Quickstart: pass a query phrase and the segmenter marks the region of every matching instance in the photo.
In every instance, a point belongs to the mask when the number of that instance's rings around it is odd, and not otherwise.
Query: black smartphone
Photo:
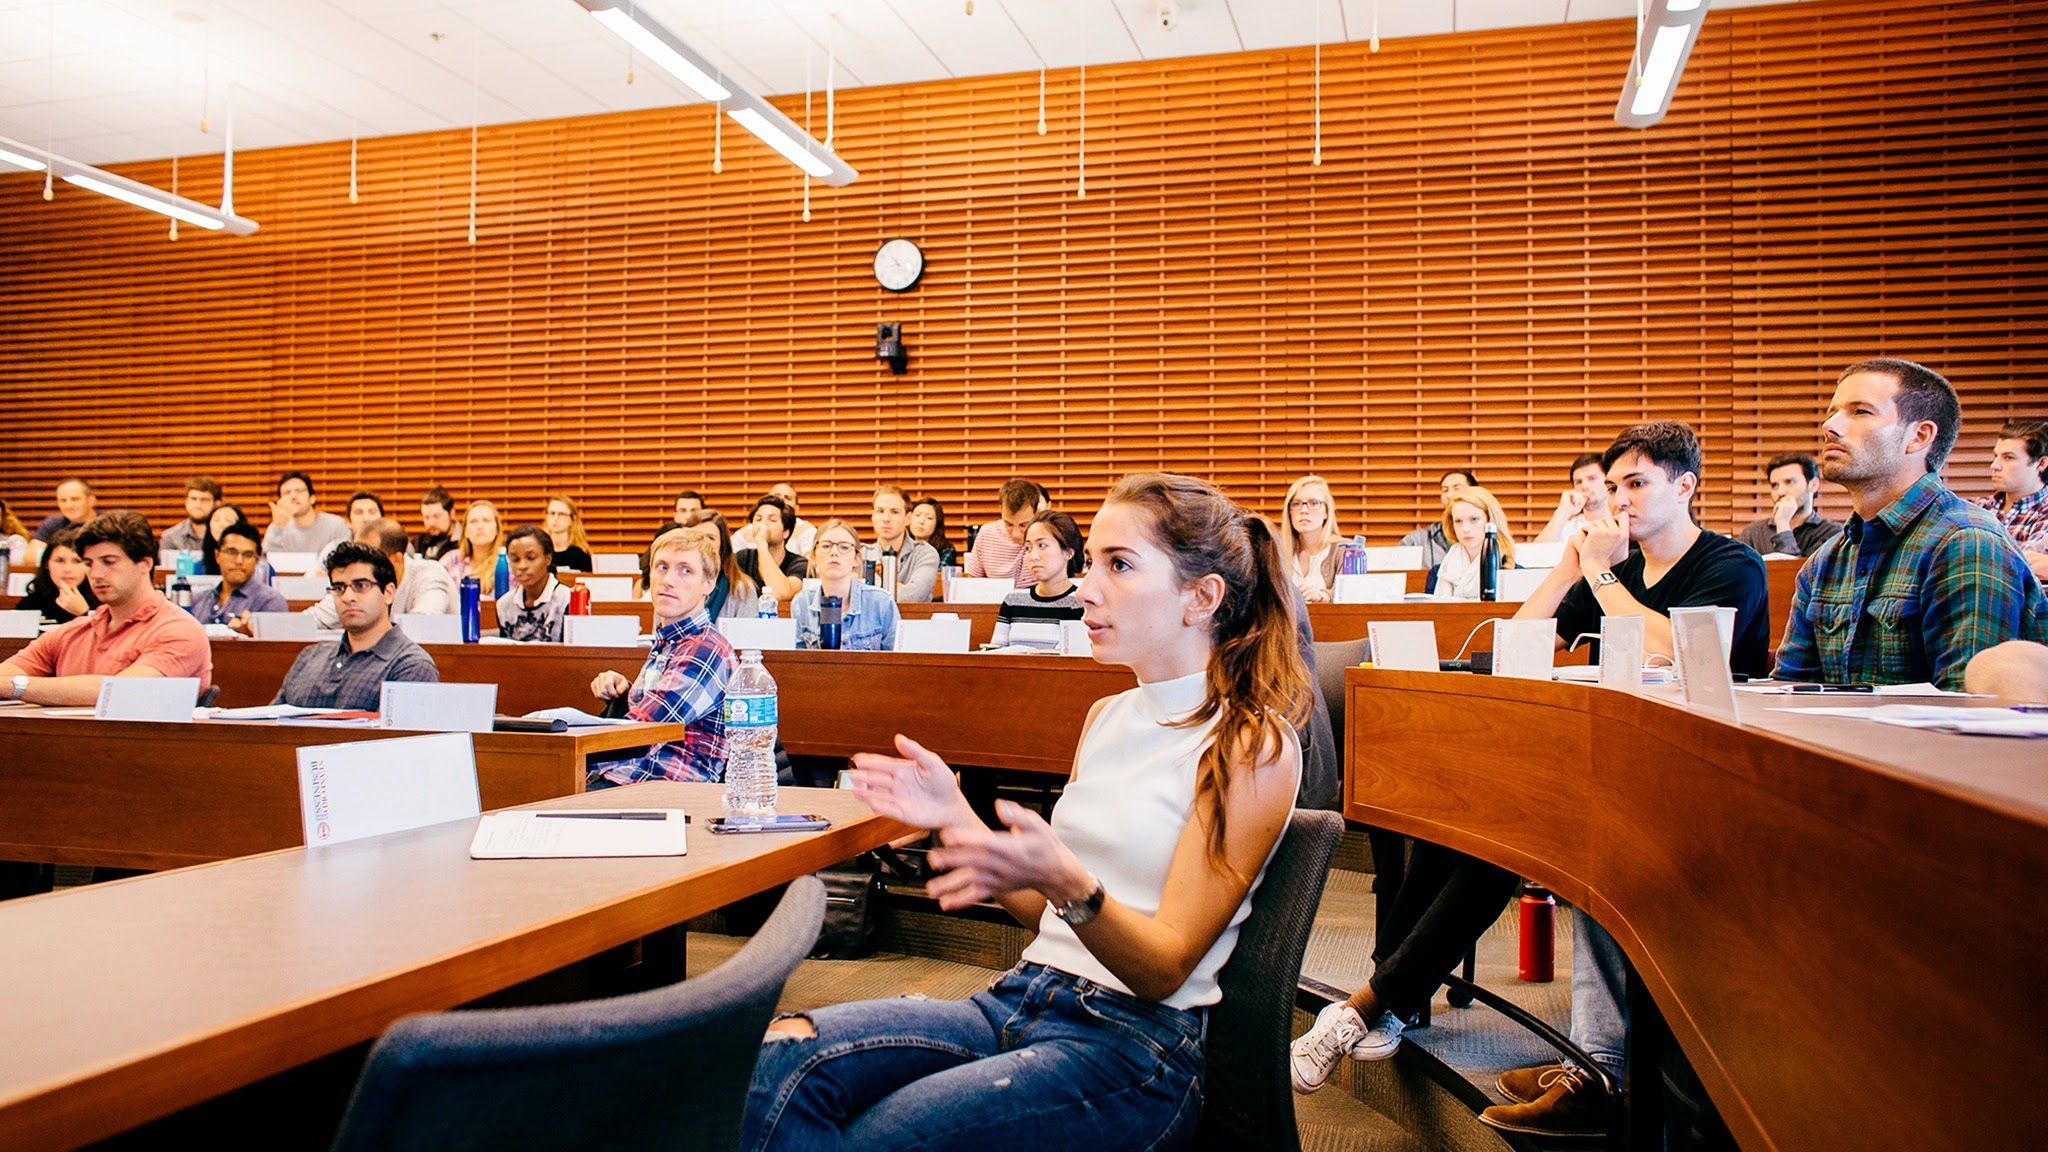
[[[830,821],[816,814],[780,814],[766,817],[713,817],[708,825],[711,832],[721,834],[784,832],[819,830],[831,827]]]

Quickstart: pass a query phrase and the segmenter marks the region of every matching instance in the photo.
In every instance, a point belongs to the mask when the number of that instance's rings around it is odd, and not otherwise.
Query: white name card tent
[[[1435,624],[1431,621],[1368,621],[1368,633],[1373,665],[1378,670],[1438,672],[1440,668]]]
[[[1424,549],[1420,546],[1367,546],[1365,550],[1367,572],[1394,571],[1420,571],[1430,567],[1424,561]]]
[[[378,727],[434,732],[487,732],[492,731],[498,685],[494,683],[480,684],[385,681],[382,685]]]
[[[318,562],[318,553],[308,552],[266,552],[265,557],[274,574],[287,575],[300,575],[312,571]]]
[[[1408,579],[1404,571],[1358,574],[1341,574],[1336,576],[1331,601],[1342,604],[1397,602],[1403,600]]]
[[[1061,650],[1064,655],[1073,656],[1092,657],[1092,640],[1089,634],[1085,620],[1061,620],[1062,640]]]
[[[1739,724],[1740,718],[1727,652],[1715,610],[1689,611],[1675,608],[1671,614],[1672,635],[1684,696],[1688,706],[1717,714]]]
[[[1703,616],[1711,618],[1715,621],[1724,660],[1731,659],[1736,610],[1732,607],[1700,606],[1672,607],[1670,614],[1675,634],[1679,618],[1683,616]]]
[[[285,640],[311,642],[317,639],[317,628],[315,620],[311,616],[298,612],[256,612],[249,615],[254,638],[260,640]]]
[[[588,588],[592,602],[632,602],[634,598],[634,577],[630,575],[586,575],[578,577],[577,584]]]
[[[1547,569],[1556,567],[1561,560],[1566,543],[1562,541],[1548,542],[1518,542],[1514,549],[1514,560],[1517,568],[1534,569]]]
[[[1528,599],[1549,574],[1547,569],[1514,568],[1500,570],[1497,575],[1497,599],[1502,602],[1519,603]]]
[[[965,653],[969,651],[971,636],[971,622],[954,614],[936,614],[926,619],[903,618],[899,620],[895,649],[899,652],[944,653]]]
[[[29,572],[9,572],[7,582],[7,595],[15,597],[20,597],[27,594],[28,586],[34,578],[35,573]]]
[[[198,678],[174,678],[135,676],[105,676],[102,681],[94,712],[96,719],[182,723],[192,723],[200,689]]]
[[[639,644],[641,622],[639,616],[635,615],[589,615],[564,617],[566,645],[598,647],[633,647]]]
[[[0,610],[0,638],[17,638],[34,639],[40,634],[41,614],[35,610],[11,610]]]
[[[717,626],[736,650],[750,649],[767,650],[794,650],[797,646],[796,621],[791,618],[726,617],[717,620]]]
[[[457,644],[462,642],[461,619],[458,615],[435,613],[430,614],[405,613],[394,616],[395,625],[416,644]]]
[[[1599,683],[1606,687],[1627,691],[1637,691],[1643,683],[1642,668],[1645,628],[1644,618],[1638,615],[1623,616],[1603,615],[1601,622],[1599,661]]]
[[[592,556],[594,572],[598,574],[621,574],[637,577],[640,569],[640,556],[636,553],[597,553]]]
[[[1553,617],[1527,620],[1504,619],[1494,623],[1493,676],[1550,681],[1554,670],[1556,629]]]
[[[317,848],[382,834],[477,817],[481,810],[471,735],[466,732],[302,747],[296,751],[304,840],[308,847]]]
[[[1015,581],[1004,578],[975,578],[962,576],[949,579],[945,582],[945,601],[949,603],[981,603],[1000,604],[1016,586]]]
[[[279,575],[272,578],[272,588],[288,600],[317,600],[327,595],[331,589],[331,582],[325,575]]]

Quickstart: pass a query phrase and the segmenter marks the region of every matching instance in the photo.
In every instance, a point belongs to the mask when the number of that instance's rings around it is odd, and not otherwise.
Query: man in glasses
[[[345,634],[337,641],[316,643],[300,653],[273,702],[305,707],[373,711],[381,704],[381,685],[387,681],[438,682],[438,672],[430,656],[391,624],[390,607],[397,593],[398,578],[389,558],[376,547],[352,541],[335,546],[326,562],[334,604]]]
[[[406,553],[410,542],[403,526],[395,520],[387,518],[368,523],[356,532],[354,541],[382,552],[391,564],[397,586],[391,605],[391,615],[451,615],[458,613],[459,591],[453,576],[441,564],[422,562]],[[336,596],[330,593],[305,610],[319,629],[334,629],[343,627]]]
[[[222,530],[215,552],[221,578],[219,585],[200,589],[194,593],[189,611],[203,625],[223,625],[245,635],[252,635],[249,619],[251,612],[282,612],[290,610],[286,598],[268,583],[254,578],[261,556],[260,538],[253,527],[243,520]]]

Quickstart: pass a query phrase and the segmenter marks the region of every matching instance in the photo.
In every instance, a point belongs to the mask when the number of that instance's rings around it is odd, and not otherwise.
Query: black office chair
[[[1210,1010],[1207,1035],[1204,1109],[1194,1142],[1197,1149],[1237,1152],[1299,1152],[1300,1143],[1287,1064],[1294,1007],[1304,954],[1325,882],[1344,826],[1335,812],[1299,809],[1294,812],[1241,930],[1234,952],[1219,974],[1222,1000]]]
[[[1345,746],[1344,716],[1347,703],[1344,682],[1345,671],[1362,663],[1368,656],[1370,649],[1369,638],[1361,638],[1353,640],[1315,643],[1316,675],[1326,700],[1340,764]]]
[[[218,699],[221,690],[219,684],[213,684],[208,687],[196,698],[195,705],[199,707],[212,707]]]
[[[737,1149],[746,1095],[762,1038],[788,976],[818,938],[825,905],[824,886],[808,875],[791,884],[774,914],[738,954],[703,976],[625,997],[541,1007],[447,1012],[407,1017],[391,1025],[373,1048],[334,1145],[336,1152],[478,1152]]]

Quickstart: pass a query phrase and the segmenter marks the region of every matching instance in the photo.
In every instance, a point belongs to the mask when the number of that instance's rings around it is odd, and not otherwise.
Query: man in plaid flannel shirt
[[[686,724],[689,729],[682,740],[654,745],[640,758],[598,764],[591,769],[585,788],[595,789],[652,780],[722,781],[726,756],[726,735],[722,707],[725,691],[738,665],[733,648],[713,624],[704,604],[719,574],[717,543],[686,528],[661,535],[651,547],[648,581],[657,626],[652,649],[638,677],[630,682],[617,671],[605,671],[592,681],[592,692],[607,701],[625,693],[628,700],[627,716],[635,721]]]
[[[1961,416],[1954,388],[1942,376],[1908,360],[1872,359],[1853,364],[1841,374],[1822,432],[1821,474],[1848,489],[1854,511],[1842,534],[1822,547],[1801,570],[1778,657],[1778,678],[1836,683],[1933,683],[1944,689],[1962,690],[1966,664],[1980,651],[2013,639],[2048,640],[2048,597],[1997,520],[1947,490],[1937,473],[1956,439]]]
[[[1995,492],[1976,503],[1993,513],[2017,545],[2037,578],[2048,582],[2048,420],[2014,420],[2005,425],[1997,436],[1990,470]]]

